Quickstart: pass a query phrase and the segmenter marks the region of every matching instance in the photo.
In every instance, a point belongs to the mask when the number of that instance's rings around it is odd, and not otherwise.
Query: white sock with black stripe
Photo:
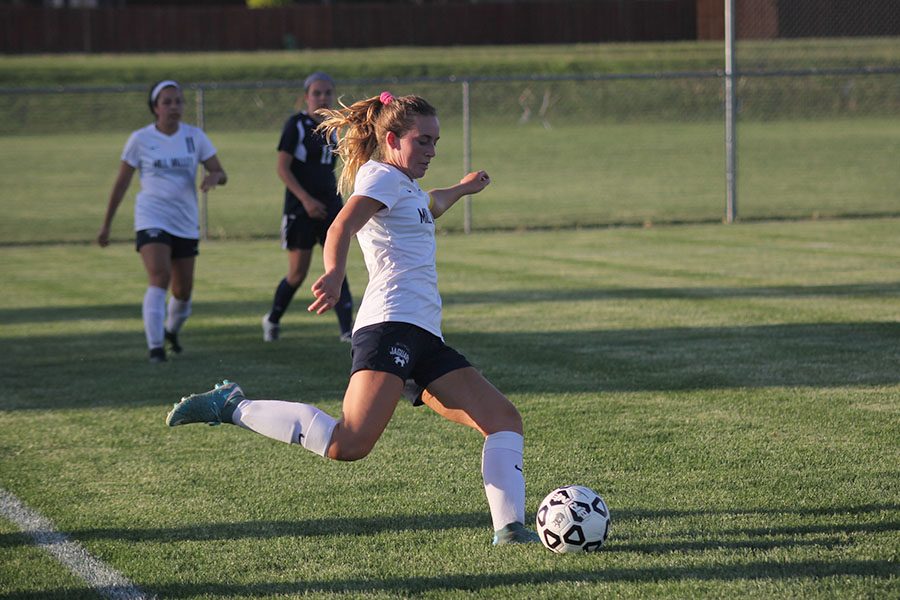
[[[273,400],[244,400],[239,403],[232,416],[232,423],[279,441],[291,444],[300,444],[305,448],[321,456],[325,456],[337,421],[328,414],[313,406],[301,403]]]
[[[485,438],[482,457],[482,471],[485,490],[489,505],[494,529],[496,531],[513,522],[525,523],[525,484],[523,470],[523,452],[524,440],[522,435],[511,431],[492,433]]]

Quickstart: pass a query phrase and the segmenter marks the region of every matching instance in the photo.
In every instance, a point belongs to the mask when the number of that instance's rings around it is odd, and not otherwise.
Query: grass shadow
[[[478,572],[430,576],[327,579],[247,584],[205,582],[152,584],[137,582],[144,590],[161,598],[274,596],[292,596],[324,594],[350,594],[358,597],[367,594],[386,594],[415,597],[434,592],[487,592],[494,588],[564,584],[656,583],[689,580],[717,582],[817,579],[828,577],[852,577],[889,580],[896,576],[896,564],[886,560],[843,560],[757,561],[726,565],[655,566],[627,568],[603,566],[602,559],[598,558],[597,568],[587,569],[564,565],[554,568],[523,572],[491,573]],[[63,588],[37,592],[0,594],[2,600],[33,600],[51,598],[71,598],[73,591]],[[114,597],[115,589],[104,590],[108,597]]]
[[[900,322],[809,323],[716,327],[684,327],[581,331],[447,332],[447,339],[506,393],[594,393],[648,391],[677,391],[732,388],[882,386],[900,384]],[[296,398],[317,402],[339,399],[347,382],[350,366],[349,347],[337,341],[337,326],[332,319],[309,319],[293,326],[277,344],[264,344],[255,317],[233,324],[212,326],[198,319],[181,334],[186,352],[161,365],[148,365],[141,331],[38,335],[8,339],[0,374],[6,385],[5,409],[40,409],[156,405],[174,401],[186,393],[203,391],[222,378],[241,381],[251,397]],[[214,304],[202,308],[209,314],[232,314],[233,307]]]
[[[459,348],[506,392],[588,392],[677,391],[732,388],[880,386],[900,383],[900,371],[896,368],[900,355],[900,322],[853,322],[849,323],[798,323],[767,325],[710,327],[682,327],[608,330],[495,333],[488,334],[456,333],[447,336],[450,344]]]
[[[612,288],[596,286],[561,290],[552,288],[517,289],[442,293],[442,299],[445,306],[489,303],[516,304],[536,302],[583,301],[650,300],[752,298],[858,297],[900,297],[900,280],[875,283],[801,286],[797,285],[772,286],[728,287],[707,286],[687,287]],[[14,324],[60,322],[76,320],[101,320],[141,318],[140,297],[132,303],[51,307],[21,307],[0,309],[0,324]],[[207,311],[215,315],[262,315],[268,307],[263,299],[255,302],[237,301],[195,302],[195,312]],[[297,298],[295,310],[307,299],[305,295]]]
[[[772,527],[719,529],[717,539],[691,540],[694,531],[664,534],[660,541],[643,543],[615,537],[596,557],[596,568],[585,569],[582,563],[561,563],[552,569],[498,573],[457,573],[432,577],[354,578],[244,584],[203,581],[172,583],[137,582],[142,589],[161,598],[182,598],[200,595],[221,597],[244,596],[387,593],[413,597],[435,591],[488,592],[493,588],[527,585],[664,582],[688,579],[717,582],[835,577],[861,577],[886,580],[896,577],[896,564],[887,560],[759,560],[725,564],[621,568],[605,566],[604,556],[610,553],[637,553],[645,555],[663,555],[673,553],[700,553],[720,550],[749,552],[751,557],[760,551],[814,547],[833,549],[850,544],[846,533],[899,531],[900,525],[897,521],[832,525],[780,526],[775,519]],[[481,512],[438,515],[399,515],[388,517],[334,518],[291,521],[255,521],[147,529],[116,528],[77,530],[67,534],[79,541],[110,540],[143,543],[209,542],[249,539],[263,540],[285,536],[318,536],[355,535],[367,538],[373,534],[403,531],[432,531],[483,527],[484,516]],[[734,510],[722,509],[670,510],[622,509],[615,514],[619,523],[649,518],[683,518],[760,515],[769,518],[776,514],[804,517],[838,514],[858,517],[900,510],[900,504],[868,504],[856,506],[786,510],[772,509]],[[30,592],[12,591],[0,594],[0,599],[70,598],[91,592],[82,589],[60,588]],[[30,544],[29,536],[19,533],[0,535],[0,548]],[[100,590],[111,598],[118,590]]]
[[[695,529],[665,534],[680,539],[655,543],[630,542],[619,532],[603,550],[650,553],[699,551],[721,547],[738,548],[752,548],[819,543],[837,543],[835,539],[804,542],[799,540],[772,540],[771,536],[796,536],[830,534],[839,535],[851,532],[883,532],[900,531],[900,522],[884,520],[876,522],[852,522],[863,516],[900,511],[899,504],[864,504],[866,505],[784,510],[764,508],[747,510],[729,509],[616,509],[613,522],[619,524],[648,519],[662,519],[738,517],[765,517],[773,522],[772,527],[719,529],[710,532],[722,534],[716,540],[690,541],[681,538],[695,536]],[[486,520],[483,512],[436,514],[402,514],[372,517],[358,517],[346,516],[311,519],[232,522],[215,522],[182,526],[145,529],[135,528],[103,528],[72,530],[65,534],[80,541],[112,540],[138,543],[228,541],[247,539],[263,540],[281,537],[313,537],[343,535],[367,537],[384,533],[441,531],[457,529],[483,529]],[[850,517],[840,524],[778,525],[776,515],[798,518],[841,515]],[[0,548],[31,544],[28,534],[15,532],[0,535]],[[766,539],[727,540],[735,536]]]

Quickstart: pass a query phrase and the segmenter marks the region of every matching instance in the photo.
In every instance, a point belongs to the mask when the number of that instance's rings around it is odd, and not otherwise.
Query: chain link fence
[[[462,206],[439,220],[440,231],[589,227],[720,221],[724,219],[726,190],[724,143],[723,72],[707,72],[447,80],[338,81],[338,92],[345,104],[389,89],[396,94],[418,93],[436,104],[443,128],[437,157],[422,187],[441,187],[457,181],[467,167],[487,169],[494,185],[471,201],[470,223]],[[899,38],[833,40],[738,40],[738,219],[765,219],[900,215],[900,66],[889,63],[900,55]],[[128,133],[151,122],[144,88],[91,87],[38,90],[0,90],[0,152],[5,220],[0,224],[0,239],[6,243],[92,240],[100,224]],[[215,239],[277,236],[284,189],[275,172],[276,147],[283,122],[296,108],[301,82],[194,84],[186,85],[186,122],[203,123],[229,175],[229,184],[208,194],[208,235]],[[130,213],[138,183],[136,178],[114,224],[114,239],[132,240]]]
[[[737,110],[737,193],[740,219],[805,216],[900,214],[900,131],[898,127],[900,112],[900,37],[900,14],[896,1],[880,0],[859,3],[842,0],[823,0],[817,3],[768,0],[734,0],[737,23],[734,48],[735,56]]]

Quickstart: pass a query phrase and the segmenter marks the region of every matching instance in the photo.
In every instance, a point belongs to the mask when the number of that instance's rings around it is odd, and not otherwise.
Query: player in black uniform
[[[328,140],[315,130],[322,118],[314,114],[318,109],[331,108],[336,88],[331,77],[323,72],[314,72],[304,80],[304,101],[307,108],[290,117],[284,126],[278,146],[278,158],[277,173],[286,186],[281,233],[282,247],[288,250],[289,260],[288,273],[277,286],[271,308],[262,320],[263,341],[273,341],[279,338],[280,320],[309,270],[313,248],[317,242],[324,246],[327,230],[342,207],[342,200],[338,192],[334,169],[337,157],[334,151],[336,139]],[[335,310],[339,323],[341,341],[350,342],[352,326],[352,297],[345,277]]]

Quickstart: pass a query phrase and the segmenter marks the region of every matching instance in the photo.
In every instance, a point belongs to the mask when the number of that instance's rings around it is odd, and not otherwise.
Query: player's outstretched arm
[[[447,188],[435,189],[430,191],[431,201],[430,209],[433,217],[437,218],[452,207],[461,197],[478,193],[490,184],[491,180],[489,176],[484,170],[470,173],[463,177],[458,184]]]

